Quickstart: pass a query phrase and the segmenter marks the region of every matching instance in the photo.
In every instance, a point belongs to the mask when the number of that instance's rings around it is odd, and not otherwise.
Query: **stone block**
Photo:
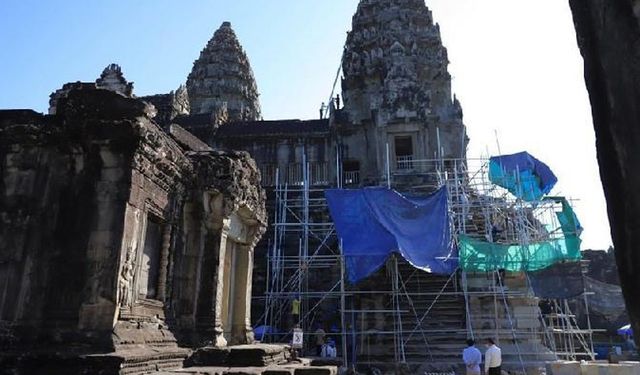
[[[185,362],[186,367],[200,366],[226,366],[230,351],[229,348],[205,347],[197,349]]]
[[[288,367],[276,366],[278,367],[271,367],[266,369],[263,373],[263,375],[293,375],[294,373],[294,368]]]
[[[629,366],[633,369],[633,374],[636,375],[640,375],[640,362],[636,361],[623,361],[619,362],[620,365]]]
[[[294,375],[337,375],[337,367],[329,366],[309,366],[305,367],[295,368]]]
[[[640,374],[640,365],[636,364],[624,364],[602,363],[597,363],[591,362],[581,364],[581,375],[636,375]]]
[[[517,318],[516,322],[517,328],[525,329],[529,329],[536,328],[541,326],[541,324],[539,320],[534,318],[529,319],[527,318]]]
[[[513,314],[516,318],[520,316],[531,317],[535,317],[539,316],[539,308],[536,306],[530,306],[524,305],[526,306],[517,306],[513,307]]]
[[[222,375],[229,369],[226,367],[191,367],[185,368],[172,370],[164,373],[162,372],[153,372],[154,375],[171,375],[180,374],[187,375],[185,374],[194,375]]]
[[[233,367],[228,369],[223,372],[223,375],[260,375],[263,373],[264,369],[263,367]]]
[[[333,366],[340,367],[344,364],[341,358],[313,358],[310,363],[311,366]]]
[[[580,362],[574,361],[557,361],[555,362],[551,362],[547,364],[547,373],[550,375],[581,375],[581,369]]]
[[[286,346],[277,345],[257,344],[255,345],[241,345],[230,347],[230,351],[227,364],[232,367],[241,367],[264,366],[281,363],[286,360]]]
[[[195,151],[212,151],[211,147],[180,126],[175,124],[171,124],[169,128],[169,133],[172,137],[175,140],[182,146],[190,150]]]

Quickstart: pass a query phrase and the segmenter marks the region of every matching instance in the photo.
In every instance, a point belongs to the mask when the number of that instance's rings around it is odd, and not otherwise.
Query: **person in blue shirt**
[[[473,339],[467,339],[467,348],[464,349],[462,357],[466,368],[466,375],[480,375],[481,370],[480,365],[482,361],[482,355],[480,351],[475,347],[475,343]]]

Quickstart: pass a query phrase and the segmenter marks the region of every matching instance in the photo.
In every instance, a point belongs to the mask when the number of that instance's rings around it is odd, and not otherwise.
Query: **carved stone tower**
[[[352,152],[344,157],[361,162],[365,179],[379,179],[385,168],[386,149],[389,144],[391,171],[415,171],[420,168],[413,162],[418,159],[449,158],[465,158],[467,141],[460,104],[452,94],[447,52],[441,41],[439,25],[434,24],[431,12],[422,0],[361,0],[352,21],[352,29],[347,38],[343,62],[344,78],[342,84],[345,111],[353,128],[365,133],[367,145],[351,145]]]
[[[187,87],[191,110],[191,114],[214,113],[227,110],[230,121],[248,121],[257,120],[261,117],[258,91],[253,72],[246,54],[242,48],[229,22],[224,22],[214,35],[195,62],[187,81]]]
[[[131,97],[133,93],[133,83],[126,80],[119,65],[112,63],[105,68],[98,79],[96,81],[96,87],[102,88],[117,92],[121,94],[126,96]]]

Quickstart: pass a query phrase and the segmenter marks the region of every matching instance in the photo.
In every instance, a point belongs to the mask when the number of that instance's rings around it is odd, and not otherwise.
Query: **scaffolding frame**
[[[275,204],[273,227],[274,239],[270,246],[267,265],[265,312],[260,320],[268,327],[289,327],[279,332],[266,332],[266,341],[286,341],[295,325],[312,334],[316,323],[323,318],[317,316],[320,305],[330,302],[339,307],[339,327],[327,334],[340,337],[342,355],[345,366],[372,365],[377,362],[370,360],[361,360],[371,348],[370,339],[388,335],[393,337],[395,363],[407,363],[406,347],[415,335],[423,341],[425,361],[434,359],[429,340],[429,335],[440,334],[462,335],[471,338],[488,333],[480,329],[474,329],[470,301],[472,297],[488,297],[494,300],[494,336],[500,338],[506,330],[499,328],[498,317],[502,312],[506,313],[509,326],[506,331],[516,345],[519,365],[524,371],[527,360],[523,358],[539,354],[524,352],[518,345],[519,341],[528,337],[541,339],[557,358],[594,358],[591,326],[580,330],[570,312],[562,313],[562,322],[539,314],[541,329],[520,329],[514,324],[509,305],[509,298],[525,296],[507,290],[499,273],[490,276],[498,282],[486,291],[471,291],[468,286],[469,274],[461,271],[453,272],[438,292],[411,292],[407,286],[411,278],[422,271],[416,269],[406,280],[399,270],[397,256],[391,256],[386,266],[389,282],[389,290],[363,290],[347,285],[345,278],[345,262],[340,241],[327,214],[320,222],[311,217],[327,209],[324,196],[317,196],[329,186],[312,188],[309,177],[310,165],[303,154],[303,182],[292,186],[281,182],[280,172],[276,169]],[[546,201],[523,202],[488,180],[488,158],[447,159],[411,160],[411,171],[392,170],[387,144],[385,162],[385,175],[379,180],[389,188],[396,186],[394,181],[408,175],[424,177],[425,184],[411,186],[402,193],[432,191],[444,185],[448,190],[452,233],[469,235],[495,242],[515,243],[525,246],[534,242],[557,238],[561,234],[548,228],[559,226],[555,218],[557,204]],[[438,301],[447,295],[463,299],[465,315],[464,328],[455,331],[431,329],[422,325]],[[354,299],[367,295],[376,296],[390,296],[390,306],[382,309],[355,309]],[[364,327],[366,314],[390,314],[393,319],[393,330],[371,330]],[[336,271],[335,278],[324,287],[316,285],[310,288],[309,273],[326,272]],[[432,302],[423,314],[419,314],[412,299],[432,296]],[[301,303],[297,322],[282,322],[288,316],[294,298]],[[334,187],[343,187],[340,159],[336,157],[337,174]],[[291,249],[291,239],[298,236],[298,254],[286,254],[286,248]],[[506,223],[498,238],[493,227],[496,222]],[[413,321],[403,320],[403,314],[411,314]],[[565,302],[558,302],[567,312],[570,306]],[[360,314],[360,329],[356,330],[357,323],[356,314]],[[588,302],[585,292],[584,301],[588,316]],[[413,324],[413,329],[405,330],[406,323]]]

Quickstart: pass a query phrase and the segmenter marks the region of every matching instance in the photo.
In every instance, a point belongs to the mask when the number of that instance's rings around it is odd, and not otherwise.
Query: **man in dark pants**
[[[501,358],[501,349],[497,346],[492,338],[486,338],[486,345],[487,349],[485,353],[485,375],[501,375],[501,365],[502,361]]]

